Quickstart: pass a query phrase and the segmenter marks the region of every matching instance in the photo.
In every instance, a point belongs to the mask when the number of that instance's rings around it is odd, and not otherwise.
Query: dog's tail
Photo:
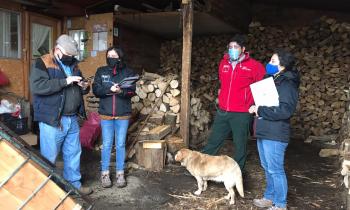
[[[243,198],[244,196],[243,181],[242,176],[239,176],[237,180],[236,185],[235,185],[238,192],[241,197]]]

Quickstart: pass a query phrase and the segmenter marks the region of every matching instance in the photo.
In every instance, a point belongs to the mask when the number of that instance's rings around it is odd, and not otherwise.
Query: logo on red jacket
[[[242,66],[241,68],[242,70],[251,71],[251,69],[245,66]]]
[[[226,73],[227,72],[229,71],[230,67],[230,65],[223,65],[223,70],[222,71]]]

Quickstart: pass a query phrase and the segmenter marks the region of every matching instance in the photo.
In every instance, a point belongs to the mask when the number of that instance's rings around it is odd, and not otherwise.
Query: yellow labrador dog
[[[218,182],[224,182],[225,187],[229,193],[224,199],[230,199],[230,204],[235,204],[235,198],[234,185],[241,197],[245,197],[244,196],[243,184],[241,171],[239,165],[231,158],[227,156],[211,156],[187,149],[182,149],[177,152],[175,159],[176,161],[181,162],[181,165],[186,167],[187,170],[196,178],[198,186],[198,190],[193,193],[197,195],[200,195],[202,191],[205,191],[207,187],[207,180],[210,180]]]

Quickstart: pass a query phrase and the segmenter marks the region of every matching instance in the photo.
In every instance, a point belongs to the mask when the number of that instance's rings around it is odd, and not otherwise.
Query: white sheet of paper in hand
[[[268,77],[270,78],[267,78],[257,82],[250,85],[251,91],[254,99],[255,105],[260,106],[279,106],[279,98],[277,90],[272,77]]]

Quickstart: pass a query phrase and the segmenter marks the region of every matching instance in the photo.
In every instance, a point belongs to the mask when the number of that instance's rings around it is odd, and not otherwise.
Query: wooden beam
[[[193,21],[193,5],[192,0],[187,0],[182,2],[183,4],[182,15],[183,13],[183,42],[182,65],[182,79],[181,86],[182,84],[181,91],[181,108],[180,119],[181,117],[180,132],[182,137],[187,147],[189,146],[189,139],[190,105],[190,85],[191,63],[191,53],[192,43]]]
[[[23,64],[23,73],[24,71],[23,78],[23,87],[24,97],[29,100],[30,100],[29,84],[30,60],[32,58],[28,57],[30,56],[30,20],[29,13],[28,11],[24,11],[24,14],[22,18],[23,24],[23,48],[22,52]]]

